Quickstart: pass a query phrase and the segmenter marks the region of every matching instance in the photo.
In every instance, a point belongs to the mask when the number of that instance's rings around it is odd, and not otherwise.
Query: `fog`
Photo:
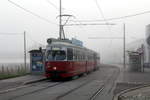
[[[27,37],[27,51],[28,51],[34,48],[36,49],[40,46],[46,45],[46,39],[50,37],[58,38],[58,21],[57,16],[59,15],[58,11],[59,5],[59,0],[10,0],[16,3],[22,7],[31,11],[44,18],[49,20],[49,22],[41,19],[17,7],[8,1],[6,0],[0,0],[0,47],[1,45],[0,54],[0,62],[13,61],[23,61],[23,32],[26,31]],[[66,26],[65,31],[66,37],[72,39],[70,38],[74,37],[83,41],[85,46],[96,51],[100,53],[101,57],[101,61],[104,63],[113,63],[122,62],[122,55],[123,39],[112,39],[90,38],[93,37],[123,37],[123,23],[127,24],[126,25],[126,45],[138,39],[145,38],[145,26],[150,24],[150,14],[148,13],[146,14],[140,15],[132,17],[116,20],[97,22],[90,22],[93,23],[113,23],[116,25],[110,26],[106,25],[86,26]],[[102,20],[106,19],[119,17],[124,16],[140,13],[150,10],[150,5],[149,7],[150,1],[148,0],[97,0],[101,8],[103,15],[100,12],[96,4],[95,0],[62,0],[63,10],[63,14],[70,14],[74,16],[69,20]],[[73,22],[68,22],[71,24],[76,24]],[[86,22],[81,22],[84,23]]]

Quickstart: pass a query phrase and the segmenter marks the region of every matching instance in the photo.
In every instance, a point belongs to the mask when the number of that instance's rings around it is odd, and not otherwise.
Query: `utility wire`
[[[123,39],[123,37],[88,37],[88,39]]]
[[[97,0],[94,0],[99,11],[101,15],[106,23],[107,27],[109,32],[111,33],[110,25],[109,27],[108,24],[107,26],[108,22],[105,17],[104,15],[101,7]],[[110,40],[110,46],[112,44],[112,40]],[[111,34],[110,33],[110,35],[111,35]]]
[[[105,17],[102,10],[100,5],[99,4],[97,0],[94,0],[99,11],[101,15],[106,23],[106,26],[108,23],[108,22]],[[110,28],[111,27],[107,26],[109,28],[107,29],[111,32]]]
[[[0,35],[24,35],[24,33],[10,33],[0,32]],[[44,46],[44,45],[32,39],[30,35],[28,33],[28,38],[29,36],[30,40],[40,45]]]
[[[0,35],[23,35],[23,33],[10,33],[0,32]]]
[[[123,37],[88,37],[88,39],[123,39]],[[133,37],[131,36],[127,36],[127,38],[136,39],[141,39],[139,38]]]
[[[150,11],[144,11],[146,12],[137,13],[129,15],[118,17],[111,18],[105,19],[108,21],[117,20],[129,18],[134,17],[141,15],[148,14],[150,13]],[[76,22],[74,21],[81,22],[93,22],[104,21],[106,20],[71,20],[69,21],[73,21]]]
[[[6,33],[0,32],[0,35],[25,35],[22,33]],[[29,37],[29,33],[28,36],[30,39],[31,40],[36,43],[40,45],[44,46],[44,45],[32,39],[30,35]]]
[[[27,34],[30,40],[33,41],[33,42],[38,44],[42,46],[46,46],[44,44],[40,43],[35,40],[33,40],[29,34]]]
[[[44,46],[46,45],[40,43],[36,41],[31,38],[30,39],[30,40],[39,45]]]
[[[104,23],[92,23],[86,24],[82,23],[84,24],[80,23],[82,24],[67,24],[64,26],[80,26],[93,25],[116,25],[112,23],[106,23],[108,24]]]
[[[34,16],[35,16],[40,19],[45,21],[51,24],[56,24],[56,25],[58,24],[54,23],[51,21],[43,17],[42,17],[39,15],[29,10],[24,8],[18,4],[10,0],[8,0],[8,1],[17,7],[33,15]]]
[[[100,6],[101,5],[99,5],[97,0],[94,0],[97,7],[101,15],[106,23],[107,23],[107,20],[106,20],[102,10]]]
[[[47,3],[51,5],[56,9],[59,11],[59,8],[54,4],[48,0],[46,0]]]

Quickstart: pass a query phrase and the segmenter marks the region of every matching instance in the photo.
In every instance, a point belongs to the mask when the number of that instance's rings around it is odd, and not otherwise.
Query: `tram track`
[[[116,84],[116,81],[119,75],[117,74],[120,74],[120,69],[118,69],[118,70],[115,74],[113,79],[112,77],[112,85],[110,89],[109,88],[108,93],[110,93],[112,91]]]
[[[111,87],[108,91],[109,94],[112,90],[113,88],[114,85],[115,87],[115,81],[117,78],[118,73],[120,73],[120,70],[117,69],[117,73],[115,70],[112,75],[112,76],[107,79],[104,84],[103,86],[102,84],[102,88],[101,86],[98,91],[97,91],[91,96],[89,100],[95,100],[98,95],[100,95],[101,92],[102,94],[102,92],[105,88],[105,87],[107,84],[108,83],[112,81],[112,83],[113,83]]]
[[[105,80],[106,79],[104,82],[96,92],[94,92],[92,96],[90,96],[88,100],[95,100],[97,96],[101,94],[105,88],[107,84],[111,83],[109,82],[113,83],[112,85],[113,87],[115,83],[114,83],[118,74],[119,72],[118,68],[117,70],[116,70],[109,76],[105,76]],[[95,80],[89,80],[85,82],[70,90],[60,95],[53,99],[54,100],[62,100],[60,99],[66,100],[64,99],[67,95],[68,96],[74,92],[77,92],[77,90],[85,86],[85,87],[93,81]],[[112,89],[111,87],[109,91],[113,90]]]
[[[89,97],[89,100],[95,100],[96,98],[105,89],[105,87],[108,84],[109,81],[111,81],[116,78],[116,71],[114,71],[112,75],[110,75],[109,77],[107,76],[108,77],[107,79],[105,78],[106,79],[106,81],[104,81],[104,84],[96,92],[94,92],[94,94],[91,97]],[[61,100],[62,98],[64,98],[70,94],[76,91],[79,89],[89,84],[93,81],[95,80],[91,80],[85,82],[81,84],[74,88],[58,96],[52,100]],[[105,76],[105,77],[107,77]],[[115,80],[114,80],[115,81]]]
[[[99,89],[97,90],[99,91],[97,91],[91,96],[89,100],[95,100],[96,97],[104,90],[105,86],[104,85]]]
[[[88,81],[87,81],[80,85],[66,92],[61,95],[58,96],[54,99],[52,100],[62,100],[60,99],[68,95],[69,94],[70,94],[75,91],[84,86],[90,83],[91,81],[92,80]]]
[[[114,88],[111,88],[111,86],[114,86],[115,82],[114,84],[117,74],[118,71],[115,69],[112,70],[112,71],[104,75],[102,74],[101,78],[99,78],[100,80],[95,79],[97,78],[92,78],[97,76],[97,74],[89,76],[84,78],[84,77],[80,79],[79,80],[74,82],[74,80],[69,82],[63,82],[55,83],[54,81],[52,85],[51,83],[53,82],[49,82],[50,84],[49,86],[48,82],[42,81],[42,82],[30,84],[29,88],[23,87],[27,89],[25,89],[16,91],[16,95],[14,90],[12,93],[15,94],[6,98],[9,98],[4,100],[8,100],[20,100],[20,99],[28,97],[28,98],[32,98],[32,95],[41,94],[39,93],[44,93],[44,92],[49,94],[51,95],[45,97],[47,98],[51,96],[51,99],[49,100],[70,100],[71,97],[74,97],[74,100],[75,100],[76,96],[80,95],[79,96],[78,100],[95,100],[101,95],[106,94],[106,92],[110,91]],[[7,96],[7,94],[4,94],[4,96]],[[62,90],[60,91],[56,92],[58,91],[56,90]],[[66,83],[63,85],[61,84]],[[25,93],[23,92],[22,91],[25,91]],[[22,93],[19,93],[21,91]],[[11,94],[11,93],[12,92],[8,93]],[[108,87],[109,84],[109,89]],[[18,92],[19,94],[17,94]],[[40,100],[39,98],[38,100]],[[54,94],[56,95],[53,95]]]
[[[30,92],[24,93],[24,94],[13,97],[10,99],[7,100],[14,100],[23,96],[30,95],[35,93],[40,92],[47,89],[60,85],[64,83],[65,82],[60,82],[62,83],[57,83],[46,86],[40,89],[35,90]]]
[[[33,94],[39,92],[44,91],[44,90],[52,88],[59,85],[63,84],[64,82],[59,83],[61,82],[57,83],[55,83],[47,86],[43,86],[43,88],[37,89],[30,92],[27,92],[17,96],[15,96],[7,100],[14,100],[21,97]],[[41,85],[42,84],[37,84],[39,85],[33,85],[27,87],[29,87]],[[46,82],[45,84],[47,84]],[[43,83],[43,85],[44,85],[44,84]],[[24,86],[24,88],[25,88],[25,87]]]
[[[64,80],[63,82],[61,82],[49,85],[44,87],[40,89],[39,89],[29,92],[16,96],[15,96],[10,99],[7,100],[14,100],[24,96],[30,95],[35,93],[40,92],[44,90],[52,88],[63,84],[64,82],[65,84]],[[73,89],[72,89],[69,91],[57,97],[55,100],[58,100],[63,97],[70,93],[71,93],[81,87],[91,82],[89,81],[87,82],[85,82],[82,84]],[[38,84],[35,83],[31,84],[28,86],[21,87],[24,88],[31,87],[35,86],[44,85],[43,83]],[[45,84],[47,84],[46,82]],[[16,89],[16,91],[17,91],[17,90]]]
[[[46,80],[40,80],[42,81],[35,82],[23,83],[19,86],[18,86],[4,90],[2,90],[1,89],[0,94],[4,94],[9,92],[16,91],[19,89],[21,89],[34,86],[36,85],[34,84],[41,83],[37,85],[43,84],[40,82],[48,81]]]

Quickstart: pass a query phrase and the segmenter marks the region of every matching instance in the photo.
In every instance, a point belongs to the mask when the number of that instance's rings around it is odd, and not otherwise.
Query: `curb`
[[[119,93],[117,93],[114,97],[113,95],[113,100],[121,100],[121,96],[125,93],[136,90],[141,88],[148,87],[150,86],[150,84],[147,84],[140,86],[128,89],[126,89],[122,91]]]
[[[43,78],[38,80],[34,80],[28,81],[23,83],[22,85],[26,85],[39,82],[46,80],[47,80],[47,78]]]

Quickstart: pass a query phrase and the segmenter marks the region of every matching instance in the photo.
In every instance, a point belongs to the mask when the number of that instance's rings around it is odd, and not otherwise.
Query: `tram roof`
[[[96,53],[96,52],[87,48],[82,46],[78,46],[71,43],[65,42],[52,42],[52,43],[47,45],[47,47],[52,46],[60,46],[69,47],[76,48],[85,49],[92,52]]]

